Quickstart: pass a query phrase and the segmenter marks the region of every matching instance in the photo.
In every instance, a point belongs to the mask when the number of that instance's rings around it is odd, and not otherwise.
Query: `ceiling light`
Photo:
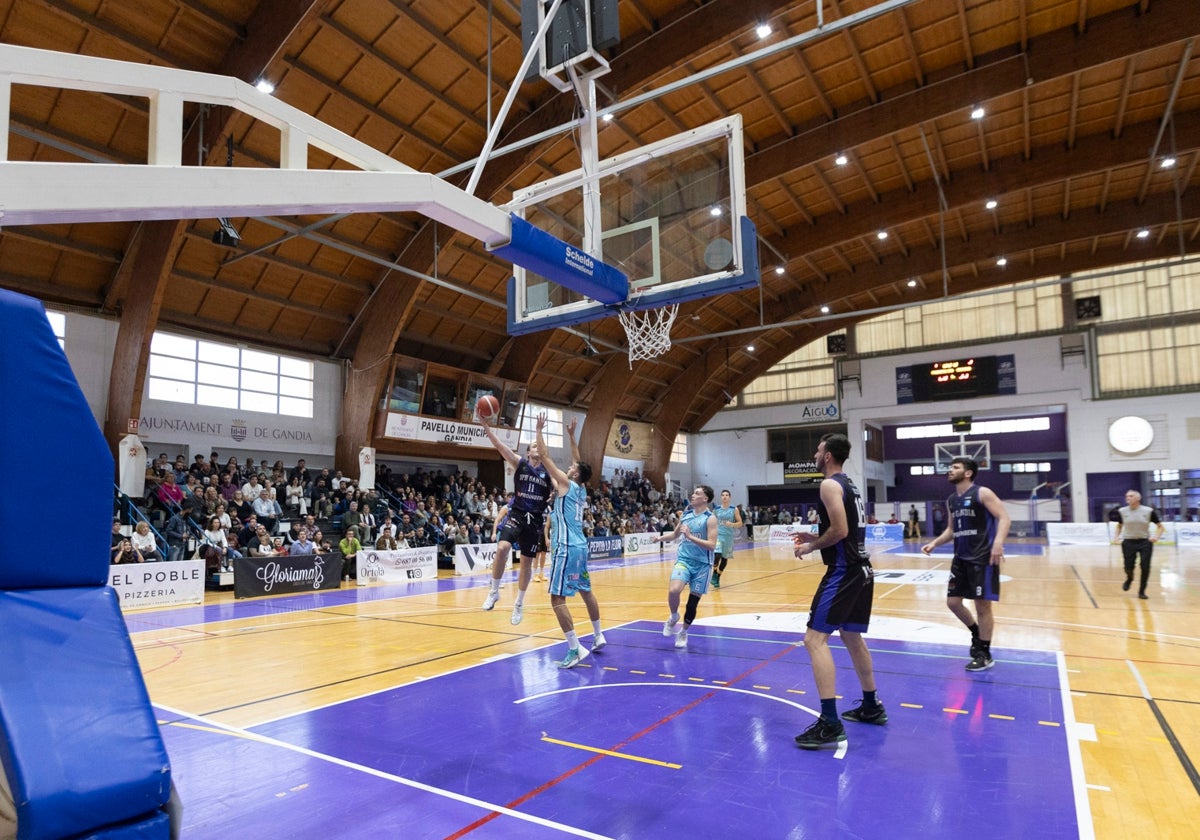
[[[1007,261],[1006,257],[1002,257],[996,260],[996,266],[1003,267],[1007,265]]]
[[[753,353],[755,350],[755,345],[751,344],[746,347],[747,352]]]
[[[848,162],[848,157],[844,154],[839,154],[835,159],[835,163],[839,166],[845,166]]]
[[[1150,235],[1150,231],[1147,229],[1142,229],[1136,234],[1137,238],[1142,239],[1147,239]]]
[[[915,288],[917,285],[917,280],[915,279],[911,279],[907,282],[907,286],[910,288]]]
[[[877,238],[882,241],[888,238],[888,231],[879,231],[877,234]]]
[[[1173,167],[1177,163],[1176,158],[1168,156],[1163,158],[1160,163],[1160,168],[1169,168]]]
[[[784,274],[785,270],[784,266],[780,265],[775,268],[775,274],[780,276]]]
[[[255,86],[257,90],[265,94],[270,94],[274,92],[275,86],[266,79],[260,79]]]
[[[614,119],[614,115],[612,113],[608,113],[603,115],[602,119],[606,122],[610,122]]]
[[[998,205],[998,201],[994,199],[989,199],[985,204],[985,208],[988,210],[992,210],[996,209]]]
[[[823,305],[820,310],[822,314],[827,314],[830,312],[830,308],[826,305]]]
[[[972,110],[970,115],[972,119],[976,120],[980,120],[985,116],[986,112],[983,107],[976,107]]]
[[[760,39],[765,39],[771,34],[772,30],[771,26],[765,22],[757,26],[756,33]]]
[[[713,206],[710,210],[710,215],[716,217],[722,215],[722,210],[720,206]]]

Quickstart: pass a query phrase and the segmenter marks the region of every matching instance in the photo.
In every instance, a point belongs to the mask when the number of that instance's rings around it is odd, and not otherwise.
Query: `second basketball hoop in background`
[[[486,420],[490,423],[494,424],[499,415],[500,405],[496,397],[492,395],[483,395],[476,401],[475,408],[476,416]]]

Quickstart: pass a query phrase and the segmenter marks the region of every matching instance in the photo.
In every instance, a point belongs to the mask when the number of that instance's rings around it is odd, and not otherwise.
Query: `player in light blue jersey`
[[[573,668],[591,653],[579,643],[566,597],[579,593],[586,606],[593,628],[593,651],[598,651],[607,645],[600,624],[600,607],[592,591],[587,565],[588,543],[583,528],[583,518],[588,504],[585,486],[592,473],[591,467],[581,461],[575,438],[576,420],[572,420],[567,427],[573,462],[565,473],[551,458],[543,437],[543,429],[548,415],[543,412],[538,415],[536,427],[537,448],[542,455],[542,462],[548,472],[556,498],[552,509],[550,593],[552,606],[568,645],[568,651],[559,664],[559,668]]]
[[[737,530],[744,526],[739,508],[731,503],[731,492],[727,490],[721,490],[721,504],[714,509],[714,514],[718,520],[718,541],[715,551],[712,578],[712,589],[719,589],[721,576],[733,554],[734,538]]]
[[[663,634],[668,637],[675,633],[675,648],[686,649],[689,629],[695,618],[700,599],[708,590],[718,536],[718,520],[710,508],[714,495],[713,489],[706,485],[697,485],[692,493],[690,509],[683,512],[674,531],[658,535],[652,541],[661,542],[670,541],[682,536],[671,575],[668,593],[669,618],[664,623]],[[680,596],[685,587],[690,589],[682,626],[679,626],[680,617],[678,611]]]

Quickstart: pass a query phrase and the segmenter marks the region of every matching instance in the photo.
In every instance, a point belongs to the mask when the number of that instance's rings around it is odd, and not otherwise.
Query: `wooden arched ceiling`
[[[599,134],[604,157],[737,112],[744,117],[749,208],[762,239],[763,287],[683,305],[670,353],[629,369],[618,350],[585,357],[583,340],[564,330],[514,339],[506,334],[505,289],[510,269],[473,242],[414,216],[370,213],[343,217],[234,219],[243,244],[236,252],[211,244],[215,221],[10,227],[0,231],[0,284],[56,303],[123,315],[134,323],[198,329],[214,335],[347,360],[358,371],[392,350],[442,363],[526,379],[533,399],[697,430],[724,405],[723,390],[742,387],[799,346],[881,310],[1014,282],[1195,251],[1200,228],[1196,170],[1200,154],[1200,17],[1192,0],[893,0],[887,11],[620,112]],[[138,4],[17,0],[0,9],[0,41],[273,81],[278,97],[418,169],[439,173],[474,158],[521,61],[518,0],[263,0],[147,0]],[[618,102],[817,27],[816,4],[764,0],[619,0],[622,41],[610,56],[613,72],[600,83]],[[17,87],[12,92],[10,160],[144,161],[148,103],[125,97]],[[225,165],[229,137],[235,166],[271,166],[278,156],[278,133],[262,124],[216,110],[187,113],[186,164]],[[514,189],[579,165],[573,139],[566,133],[487,163],[479,193],[502,203]],[[574,101],[538,81],[522,85],[500,143],[538,134],[570,120]],[[882,5],[871,0],[824,0],[824,20],[833,23]],[[664,409],[663,393],[685,373],[699,384],[689,405]],[[625,339],[615,318],[591,325],[597,345],[620,348]],[[761,21],[774,29],[764,42],[753,31]],[[821,305],[830,306],[837,320],[816,319]],[[1178,160],[1171,170],[1159,166],[1166,152]],[[334,165],[313,151],[312,168]],[[367,394],[378,384],[367,376],[358,386]]]

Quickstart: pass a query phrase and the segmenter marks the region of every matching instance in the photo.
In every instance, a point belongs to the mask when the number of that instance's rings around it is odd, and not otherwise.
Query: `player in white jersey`
[[[564,472],[551,458],[543,437],[543,430],[547,417],[544,411],[538,415],[536,429],[537,450],[542,453],[542,462],[548,472],[556,498],[552,511],[550,592],[551,604],[568,644],[568,651],[559,664],[559,668],[573,668],[591,653],[579,643],[566,597],[579,593],[586,606],[594,630],[592,651],[598,651],[607,644],[601,630],[599,605],[591,589],[590,578],[587,566],[588,542],[583,530],[583,516],[587,506],[586,484],[593,472],[588,464],[581,462],[574,434],[576,422],[572,419],[567,428],[574,463]]]

